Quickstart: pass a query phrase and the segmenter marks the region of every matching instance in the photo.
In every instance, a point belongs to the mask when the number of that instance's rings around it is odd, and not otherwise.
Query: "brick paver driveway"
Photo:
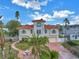
[[[71,53],[66,49],[64,47],[57,43],[49,43],[48,45],[50,49],[54,50],[59,52],[60,56],[59,55],[59,59],[79,59],[79,58],[78,58]]]

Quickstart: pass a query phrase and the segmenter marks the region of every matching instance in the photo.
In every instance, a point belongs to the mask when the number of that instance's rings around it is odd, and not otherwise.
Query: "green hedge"
[[[64,38],[64,35],[60,34],[59,37],[60,38]]]
[[[58,59],[59,55],[59,53],[55,51],[50,51],[50,53],[51,59]],[[39,56],[42,58],[39,59],[49,59],[48,53],[47,55],[45,52],[41,52],[43,53]]]

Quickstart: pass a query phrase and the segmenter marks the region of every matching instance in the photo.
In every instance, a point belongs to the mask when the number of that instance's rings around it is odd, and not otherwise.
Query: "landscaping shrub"
[[[69,41],[66,43],[72,46],[76,46],[77,44],[71,41]]]
[[[10,55],[12,56],[7,59],[14,59],[14,55]]]
[[[59,53],[55,51],[50,51],[50,53],[51,59],[58,59],[59,55]],[[44,52],[41,52],[43,53],[39,56],[42,58],[39,59],[49,59],[49,55]]]
[[[42,51],[41,56],[40,54],[40,59],[49,59],[49,57],[47,53]]]
[[[56,51],[52,51],[50,52],[51,54],[51,59],[58,59],[59,55],[60,54]]]
[[[64,35],[60,34],[59,37],[60,38],[64,38]]]

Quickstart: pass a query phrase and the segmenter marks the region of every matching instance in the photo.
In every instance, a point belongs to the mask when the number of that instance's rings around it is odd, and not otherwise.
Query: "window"
[[[41,23],[37,23],[37,27],[41,27]]]
[[[33,31],[31,28],[31,33],[32,35]]]
[[[26,33],[26,31],[24,30],[22,30],[22,33]]]
[[[75,35],[75,39],[77,39],[77,35]]]
[[[45,28],[45,33],[47,33],[47,30]]]
[[[41,30],[37,30],[37,33],[38,35],[41,34]]]
[[[71,36],[74,37],[74,35]]]
[[[52,30],[52,33],[56,33],[56,30]]]

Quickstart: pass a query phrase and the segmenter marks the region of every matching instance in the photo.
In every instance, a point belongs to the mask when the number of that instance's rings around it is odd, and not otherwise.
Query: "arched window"
[[[52,33],[56,33],[56,30],[52,30]]]
[[[47,33],[47,29],[45,29],[45,35]]]
[[[41,23],[37,23],[37,27],[41,27]]]
[[[21,30],[23,31],[21,32],[25,34],[27,32],[25,30]]]

